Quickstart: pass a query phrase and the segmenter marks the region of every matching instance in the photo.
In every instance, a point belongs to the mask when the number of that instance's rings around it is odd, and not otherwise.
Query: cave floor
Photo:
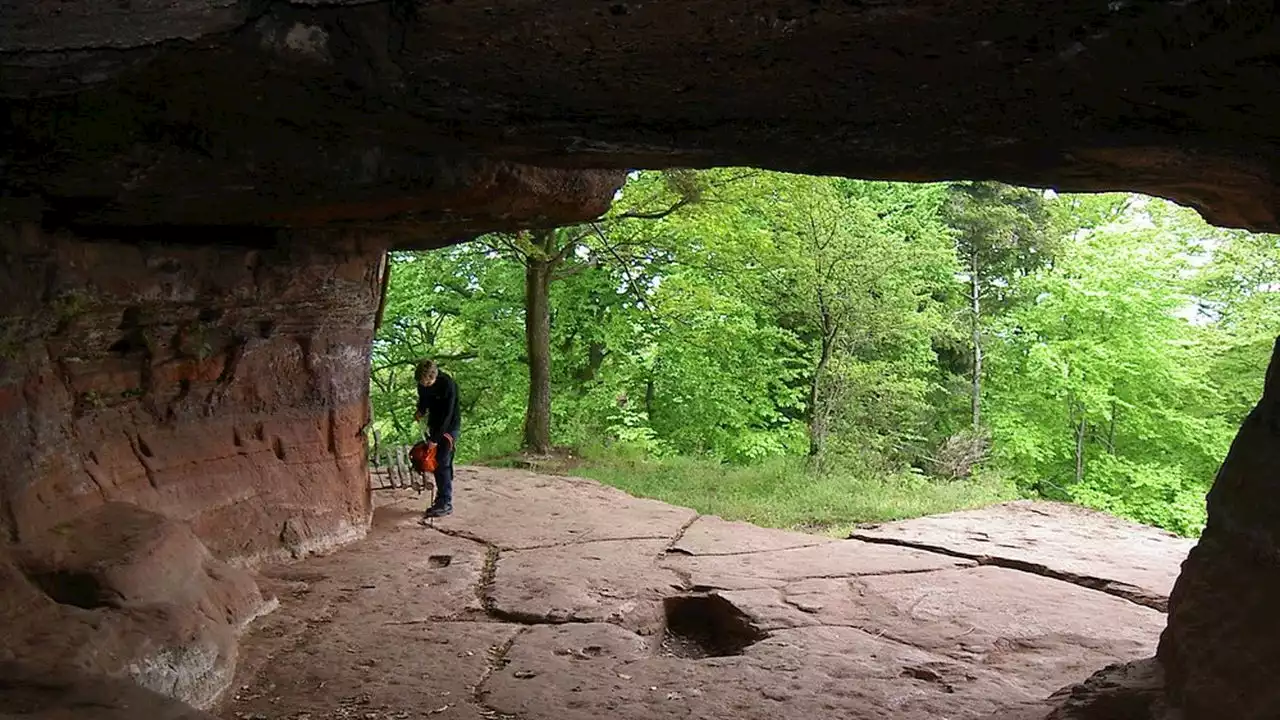
[[[985,718],[1013,712],[1112,663],[1151,656],[1165,622],[1162,605],[1190,542],[1084,510],[1046,503],[1017,503],[864,529],[849,541],[761,528],[623,494],[588,480],[484,468],[459,468],[454,515],[422,528],[417,518],[429,499],[406,491],[380,493],[370,536],[329,555],[264,569],[260,582],[280,599],[280,609],[256,623],[242,641],[237,682],[215,713],[226,720],[379,720],[395,718],[565,720],[680,718],[788,719]]]

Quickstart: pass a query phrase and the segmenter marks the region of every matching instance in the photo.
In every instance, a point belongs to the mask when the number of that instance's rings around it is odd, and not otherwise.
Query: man
[[[417,364],[415,375],[418,386],[418,397],[415,422],[427,417],[428,440],[437,444],[436,453],[437,465],[434,475],[436,487],[435,499],[431,507],[424,512],[424,519],[436,518],[449,515],[452,511],[453,456],[460,426],[460,416],[457,383],[447,374],[439,371],[437,364],[431,360],[423,360]]]

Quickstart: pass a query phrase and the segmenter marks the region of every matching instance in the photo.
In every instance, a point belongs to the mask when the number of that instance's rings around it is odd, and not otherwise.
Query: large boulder
[[[264,599],[251,575],[215,559],[187,526],[132,505],[110,502],[80,517],[33,536],[0,559],[0,631],[6,637],[0,659],[64,677],[87,675],[126,678],[145,688],[195,706],[208,706],[230,686],[236,665],[236,636],[250,621],[273,607],[274,600]]]

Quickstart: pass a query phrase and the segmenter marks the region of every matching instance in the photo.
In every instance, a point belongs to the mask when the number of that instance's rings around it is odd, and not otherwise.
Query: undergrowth
[[[846,536],[856,524],[904,519],[990,504],[1015,498],[1014,488],[995,478],[943,481],[906,473],[880,477],[847,469],[812,470],[804,458],[776,458],[749,465],[733,465],[712,458],[681,456],[654,457],[620,448],[561,454],[557,459],[532,465],[535,470],[588,477],[631,494],[695,509],[699,512],[770,527]],[[485,464],[510,466],[515,462],[510,456],[492,459]]]

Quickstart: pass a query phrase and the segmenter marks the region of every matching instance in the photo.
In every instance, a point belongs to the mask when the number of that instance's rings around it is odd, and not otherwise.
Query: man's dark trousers
[[[436,459],[437,463],[434,475],[436,490],[433,507],[451,507],[452,502],[453,466],[454,452],[457,438],[455,434],[451,440],[447,435],[436,446]]]

